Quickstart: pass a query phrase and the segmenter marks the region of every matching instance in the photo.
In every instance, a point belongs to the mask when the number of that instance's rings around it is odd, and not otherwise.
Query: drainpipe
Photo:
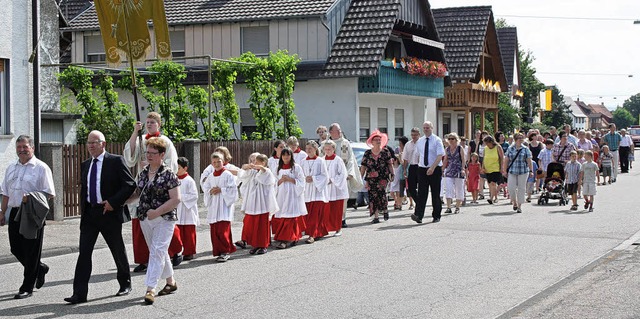
[[[40,120],[39,93],[39,54],[38,56],[39,38],[38,34],[39,32],[38,25],[39,21],[38,14],[38,7],[39,3],[38,0],[32,0],[32,41],[33,49],[32,54],[29,60],[32,64],[33,68],[33,100],[34,122],[34,131],[33,135],[35,147],[35,155],[39,157],[40,151]]]

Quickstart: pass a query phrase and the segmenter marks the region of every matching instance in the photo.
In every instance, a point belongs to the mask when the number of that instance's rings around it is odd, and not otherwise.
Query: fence
[[[81,190],[81,163],[90,157],[86,145],[82,144],[76,145],[63,145],[62,150],[63,198],[64,218],[80,216]],[[190,161],[199,163],[199,167],[194,165],[193,169],[198,169],[201,173],[210,163],[210,154],[219,146],[224,146],[228,148],[233,157],[231,163],[239,167],[248,161],[249,155],[254,152],[259,152],[270,156],[273,148],[273,141],[223,141],[219,142],[203,142],[199,143],[199,158]],[[108,143],[106,148],[107,152],[115,154],[122,154],[125,143]],[[185,143],[177,143],[175,146],[177,151],[180,156],[189,153],[187,149],[189,144]],[[307,141],[303,139],[299,142],[303,145]],[[51,167],[56,175],[55,168]],[[135,177],[135,171],[132,172]]]

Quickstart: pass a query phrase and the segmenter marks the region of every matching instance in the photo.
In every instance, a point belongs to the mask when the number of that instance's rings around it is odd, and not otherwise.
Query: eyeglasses
[[[87,141],[86,144],[89,145],[97,145],[102,143],[102,141]]]
[[[160,153],[161,152],[154,152],[146,151],[145,154],[148,155],[156,155]]]

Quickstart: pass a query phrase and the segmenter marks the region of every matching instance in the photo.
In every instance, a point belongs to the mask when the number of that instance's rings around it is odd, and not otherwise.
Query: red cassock
[[[279,241],[283,241],[287,242],[298,241],[302,236],[302,231],[306,228],[305,221],[305,216],[297,216],[299,217],[287,218],[279,218],[273,217],[271,223],[272,231],[274,235],[274,240]]]
[[[327,209],[323,216],[324,225],[327,231],[337,231],[341,230],[342,226],[342,220],[344,204],[344,199],[340,200],[330,201],[327,206]]]
[[[231,226],[231,222],[227,221],[220,221],[210,225],[210,233],[212,245],[212,250],[213,256],[219,256],[222,254],[229,254],[235,252],[236,250],[235,246],[232,239]]]
[[[137,264],[147,264],[149,260],[149,251],[144,236],[140,227],[140,223],[139,219],[135,218],[132,221],[132,235],[133,239],[134,261]],[[168,249],[168,253],[170,257],[174,256],[182,251],[183,245],[180,234],[180,231],[176,224],[170,245]]]
[[[322,201],[314,201],[312,202],[307,202],[306,206],[308,213],[306,216],[306,227],[305,231],[307,235],[314,238],[318,238],[326,236],[328,232],[324,224],[323,215],[324,217],[326,211],[329,204]]]
[[[242,240],[246,241],[249,245],[255,248],[267,248],[270,243],[269,216],[269,212],[263,214],[255,215],[246,214],[243,220]]]
[[[183,251],[183,255],[196,255],[196,242],[197,244],[196,237],[196,225],[177,225],[180,231],[180,236],[182,240],[184,250]]]

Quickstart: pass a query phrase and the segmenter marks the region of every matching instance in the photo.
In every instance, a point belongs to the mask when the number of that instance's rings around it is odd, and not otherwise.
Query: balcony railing
[[[381,66],[378,71],[378,75],[373,77],[360,77],[358,83],[358,88],[360,93],[383,93],[438,98],[444,98],[444,79],[418,76],[411,75],[399,69],[395,69],[391,67]]]
[[[446,89],[444,95],[444,99],[438,101],[438,106],[443,107],[459,107],[482,108],[488,109],[497,108],[499,92],[481,90],[473,87],[472,83],[464,83],[462,84],[456,84],[452,87]]]

